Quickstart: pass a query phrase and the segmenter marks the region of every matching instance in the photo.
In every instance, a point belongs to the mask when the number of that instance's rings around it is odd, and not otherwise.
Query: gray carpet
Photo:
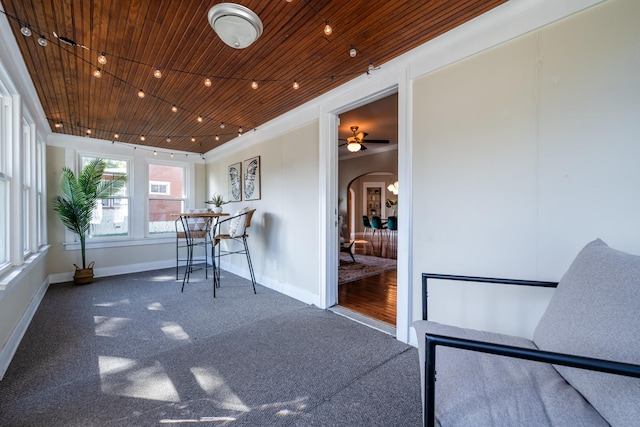
[[[258,294],[254,295],[249,281],[223,271],[222,284],[216,299],[212,298],[211,279],[205,281],[202,272],[196,272],[182,294],[172,269],[95,280],[94,284],[79,287],[68,284],[51,285],[0,385],[0,426],[130,426],[199,424],[217,426],[421,426],[420,389],[417,350],[399,342],[388,335],[328,311],[304,304],[262,286],[257,286]]]

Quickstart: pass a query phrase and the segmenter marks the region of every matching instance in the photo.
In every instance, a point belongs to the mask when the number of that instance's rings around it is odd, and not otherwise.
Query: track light
[[[21,28],[20,30],[24,37],[29,37],[32,35],[32,32],[28,23],[25,23]]]
[[[98,56],[98,62],[103,65],[105,65],[107,62],[106,54],[107,53],[103,52]]]
[[[162,74],[160,70],[160,67],[156,67],[156,68],[153,73],[154,77],[158,79],[160,79],[162,76]]]

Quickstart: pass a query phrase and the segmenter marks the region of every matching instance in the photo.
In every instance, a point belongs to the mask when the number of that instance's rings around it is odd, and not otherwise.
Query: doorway
[[[395,213],[395,209],[390,209],[386,202],[394,197],[388,186],[398,180],[398,94],[394,93],[375,101],[339,115],[338,180],[338,196],[339,240],[350,247],[350,254],[341,249],[338,270],[337,305],[395,328],[397,313],[397,252],[392,253],[389,248],[397,248],[396,233],[390,234],[385,225],[389,216]],[[361,143],[362,149],[354,152],[347,149],[346,144],[353,141],[353,137],[360,137],[357,142]],[[374,229],[365,226],[365,217],[369,224],[376,218],[381,227]]]

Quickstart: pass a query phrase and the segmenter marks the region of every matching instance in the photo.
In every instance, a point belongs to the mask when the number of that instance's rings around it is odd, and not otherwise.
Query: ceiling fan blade
[[[365,145],[361,144],[360,152],[361,151],[366,150],[367,148]]]
[[[388,144],[389,142],[389,140],[365,140],[364,143],[375,143]]]
[[[361,142],[368,134],[363,132],[361,132],[356,135],[355,134],[355,138]]]

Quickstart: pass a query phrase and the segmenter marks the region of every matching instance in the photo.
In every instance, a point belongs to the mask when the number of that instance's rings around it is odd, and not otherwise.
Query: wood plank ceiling
[[[406,52],[501,4],[507,0],[245,0],[238,2],[254,11],[263,20],[263,35],[247,49],[237,50],[222,43],[207,21],[207,12],[218,0],[0,0],[16,39],[53,132],[84,136],[91,128],[91,137],[112,140],[117,132],[119,142],[165,150],[204,153],[238,136],[239,127],[246,132],[366,72],[371,63],[377,67]],[[19,30],[27,22],[34,35],[25,38]],[[334,31],[329,37],[324,34],[325,21],[329,21]],[[97,56],[106,53],[107,63],[100,66]],[[55,34],[75,42],[76,46],[63,43]],[[152,75],[158,66],[163,75],[159,80]],[[40,35],[48,41],[47,47],[39,46]],[[92,75],[99,66],[102,72],[101,79]],[[355,58],[348,55],[352,45],[357,51]],[[301,87],[297,90],[291,88],[295,79]],[[146,96],[140,99],[137,94],[142,88]],[[257,90],[250,87],[253,80],[259,84]],[[208,88],[203,82],[208,77],[212,83]]]

